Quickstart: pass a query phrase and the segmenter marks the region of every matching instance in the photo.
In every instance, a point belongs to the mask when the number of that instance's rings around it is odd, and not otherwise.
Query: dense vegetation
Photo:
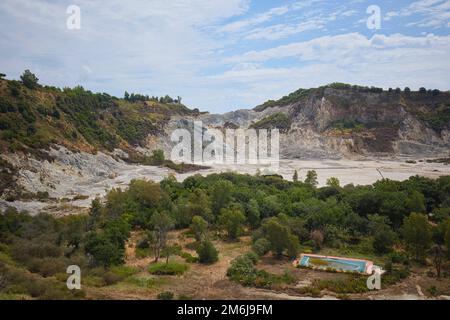
[[[190,114],[194,112],[181,104],[181,98],[173,99],[168,96],[160,98],[137,94],[126,94],[124,99],[117,98],[105,93],[93,93],[80,86],[73,88],[58,88],[40,85],[36,76],[27,69],[22,76],[20,81],[0,79],[0,149],[14,151],[20,150],[42,155],[39,150],[48,148],[52,144],[64,145],[70,149],[88,151],[106,150],[111,151],[117,147],[132,153],[133,146],[142,145],[149,134],[155,134],[161,131],[164,124],[172,114]]]
[[[34,217],[9,209],[0,216],[0,265],[1,271],[0,292],[9,296],[21,295],[44,298],[55,297],[61,298],[80,297],[82,292],[75,296],[62,290],[66,267],[74,263],[82,268],[87,282],[106,285],[115,283],[133,272],[121,266],[125,259],[125,245],[132,230],[145,230],[145,235],[137,245],[137,252],[153,256],[156,263],[149,266],[149,272],[155,274],[181,274],[189,268],[186,264],[172,261],[169,257],[177,255],[184,258],[187,263],[214,263],[221,257],[211,241],[215,234],[225,241],[239,241],[239,237],[246,234],[253,237],[253,251],[235,260],[228,271],[229,278],[245,285],[266,287],[292,282],[291,274],[277,275],[258,269],[258,260],[269,253],[276,259],[296,257],[300,251],[338,250],[369,257],[383,257],[386,269],[393,272],[391,278],[405,276],[405,271],[394,273],[407,263],[434,264],[437,276],[448,276],[448,263],[450,243],[450,176],[434,180],[415,176],[403,182],[383,180],[369,186],[340,186],[337,178],[329,179],[327,187],[317,188],[317,174],[311,170],[305,182],[289,182],[276,176],[253,176],[230,173],[191,176],[181,183],[170,177],[159,183],[137,180],[132,181],[127,190],[114,189],[108,193],[103,203],[98,200],[93,201],[89,214],[57,219],[43,213]],[[169,230],[189,228],[198,257],[194,257],[167,241]]]
[[[429,127],[438,132],[450,128],[450,99],[449,92],[442,92],[436,89],[432,89],[421,88],[417,91],[413,91],[407,87],[403,90],[399,88],[393,89],[383,90],[383,88],[362,86],[339,83],[333,83],[328,85],[317,88],[305,89],[300,89],[278,100],[270,100],[254,108],[255,111],[263,111],[268,108],[289,106],[296,103],[305,104],[312,98],[320,99],[325,96],[337,106],[344,108],[348,108],[352,105],[365,105],[368,95],[379,95],[381,102],[390,102],[385,104],[381,103],[376,108],[390,108],[400,104],[406,110],[422,121]],[[337,94],[332,94],[326,95],[326,89],[333,89]],[[349,118],[342,121],[343,122],[355,121]],[[338,94],[344,91],[345,95]]]
[[[283,113],[278,113],[271,115],[260,120],[250,126],[250,128],[259,129],[270,129],[274,128],[278,129],[282,132],[287,132],[290,128],[291,124],[288,115],[287,115]]]

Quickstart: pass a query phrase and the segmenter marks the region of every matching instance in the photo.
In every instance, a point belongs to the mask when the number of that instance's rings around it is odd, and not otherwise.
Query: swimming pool
[[[309,267],[315,269],[320,269],[324,270],[331,269],[337,271],[349,272],[368,273],[368,267],[373,264],[369,261],[365,260],[345,258],[335,257],[331,257],[315,255],[310,255],[302,254],[300,258],[297,263],[298,266]]]

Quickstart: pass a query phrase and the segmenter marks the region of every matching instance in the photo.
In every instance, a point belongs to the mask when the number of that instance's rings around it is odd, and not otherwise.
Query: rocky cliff
[[[332,84],[321,88],[298,91],[277,101],[270,101],[251,110],[240,110],[220,115],[199,115],[190,120],[201,120],[206,128],[279,128],[281,133],[280,145],[282,157],[308,159],[371,156],[411,156],[424,157],[447,156],[450,151],[450,92],[430,91],[423,89],[417,92],[394,90],[385,91],[381,89],[337,84]],[[170,129],[182,125],[179,118],[174,118],[166,129]]]

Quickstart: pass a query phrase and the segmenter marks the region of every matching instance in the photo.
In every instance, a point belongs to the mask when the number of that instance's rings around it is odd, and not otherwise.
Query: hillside
[[[42,156],[41,149],[48,149],[50,145],[55,144],[64,146],[73,151],[84,151],[92,153],[98,151],[112,151],[119,149],[130,153],[134,152],[136,147],[145,145],[145,141],[148,136],[161,133],[165,123],[174,115],[192,115],[196,113],[179,103],[162,103],[156,98],[146,98],[139,95],[137,99],[119,99],[104,93],[93,93],[81,87],[59,89],[54,87],[40,86],[31,89],[18,81],[0,80],[0,149],[4,152],[23,151]]]
[[[203,168],[191,165],[177,164],[163,158],[169,156],[174,144],[169,138],[174,129],[187,128],[192,130],[193,121],[202,121],[204,128],[233,128],[280,129],[280,157],[286,159],[349,159],[389,157],[407,157],[413,160],[438,157],[447,158],[450,150],[450,93],[424,90],[417,92],[395,90],[385,91],[380,89],[336,84],[308,90],[301,89],[277,101],[269,101],[251,110],[240,110],[219,115],[201,113],[196,109],[192,110],[167,96],[159,98],[126,93],[123,100],[104,93],[93,93],[81,87],[59,89],[25,81],[0,80],[0,208],[8,201],[36,199],[41,201],[69,199],[72,205],[85,207],[95,196],[104,194],[105,188],[124,185],[132,179],[143,175],[161,179],[168,174],[181,173]],[[36,212],[40,207],[30,207],[30,203],[16,203],[17,207]],[[161,166],[142,169],[134,163]],[[152,153],[160,148],[164,153]]]
[[[385,91],[379,88],[370,88],[337,83],[314,89],[301,89],[276,101],[268,101],[252,110],[241,110],[223,115],[210,115],[202,117],[209,126],[223,126],[227,123],[244,128],[278,128],[282,134],[280,143],[282,155],[286,158],[334,158],[364,156],[417,156],[430,157],[448,154],[450,146],[450,92],[422,89],[416,92],[408,90],[402,91],[400,89]]]
[[[131,168],[130,164],[146,164],[164,166],[178,172],[196,170],[195,166],[174,163],[165,159],[163,153],[155,152],[157,148],[146,148],[148,140],[164,133],[163,128],[173,116],[193,116],[199,112],[190,109],[168,96],[159,98],[126,93],[123,100],[104,93],[93,93],[80,87],[62,89],[39,85],[30,72],[31,82],[0,79],[0,197],[11,201],[17,199],[37,199],[45,201],[50,197],[59,198],[70,194],[74,197],[83,197],[79,193],[91,193],[93,186],[88,181],[92,183],[99,182],[108,177],[112,178],[124,170]],[[88,184],[84,189],[76,191],[79,186]]]

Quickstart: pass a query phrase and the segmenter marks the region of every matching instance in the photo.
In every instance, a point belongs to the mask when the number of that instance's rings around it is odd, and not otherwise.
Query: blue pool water
[[[314,265],[310,265],[310,256],[303,256],[300,262],[300,265],[306,267],[313,267],[325,269],[330,268],[337,270],[346,271],[350,271],[364,273],[366,269],[367,262],[363,261],[356,261],[344,259],[330,258],[312,257],[312,258],[321,260],[327,262],[327,265],[321,266]]]

